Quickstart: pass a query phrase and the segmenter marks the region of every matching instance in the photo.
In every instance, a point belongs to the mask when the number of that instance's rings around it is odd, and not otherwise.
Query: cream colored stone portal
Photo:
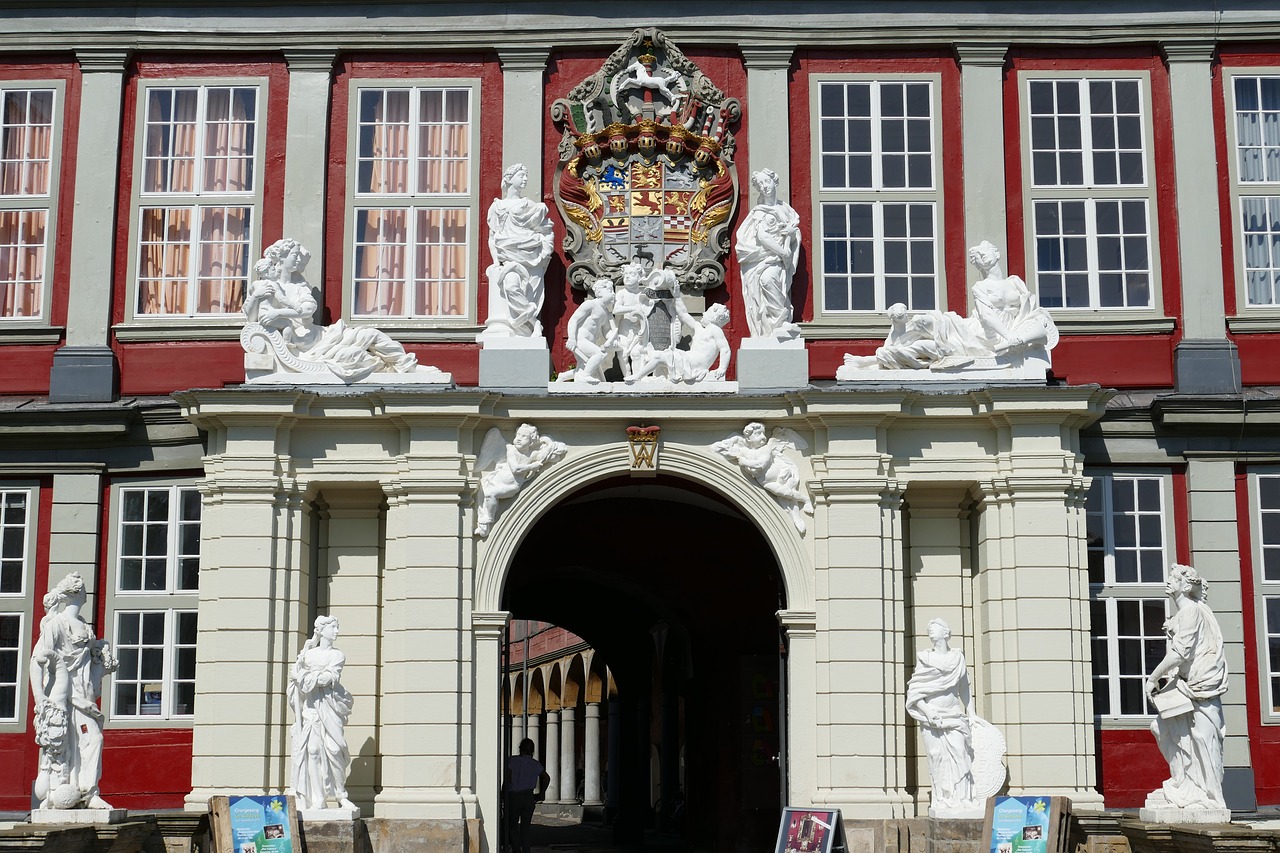
[[[627,395],[580,397],[502,395],[470,389],[353,388],[326,390],[243,387],[176,394],[186,416],[210,434],[205,464],[198,692],[189,808],[203,810],[211,795],[232,791],[278,792],[288,784],[287,672],[313,610],[339,616],[344,629],[345,683],[357,700],[346,731],[352,754],[350,798],[376,818],[426,821],[461,844],[479,833],[495,851],[500,757],[499,646],[508,615],[500,608],[505,575],[524,536],[550,508],[586,485],[630,471],[626,433],[637,403]],[[846,820],[905,818],[926,813],[928,775],[917,731],[902,707],[909,651],[922,644],[929,617],[942,616],[963,639],[979,713],[1006,734],[1011,791],[1071,796],[1077,808],[1102,805],[1095,786],[1083,476],[1078,431],[1100,415],[1107,394],[1095,387],[1023,387],[923,391],[820,389],[778,396],[685,395],[643,398],[647,421],[662,426],[661,472],[713,490],[755,522],[777,560],[788,604],[777,616],[788,633],[788,803],[841,808]],[[811,448],[796,460],[815,504],[812,522],[802,534],[771,497],[709,446],[751,420],[797,431]],[[476,455],[490,427],[509,433],[526,421],[567,445],[565,458],[542,472],[505,506],[485,540],[475,538]]]

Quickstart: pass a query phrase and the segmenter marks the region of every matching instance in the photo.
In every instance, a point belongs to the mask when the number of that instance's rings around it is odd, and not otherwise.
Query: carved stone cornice
[[[795,49],[795,45],[778,45],[756,46],[742,45],[740,48],[747,70],[786,70],[790,68]]]
[[[813,638],[816,634],[816,612],[807,610],[779,610],[776,614],[779,625],[784,628],[789,638],[799,638],[804,637]]]
[[[123,74],[128,64],[131,52],[127,50],[109,49],[89,49],[76,51],[76,58],[82,73],[108,73]]]
[[[1009,47],[1007,43],[994,44],[986,43],[969,43],[959,42],[954,45],[955,53],[959,62],[962,66],[989,67],[1003,67],[1005,62]]]
[[[328,74],[332,72],[337,53],[333,50],[301,49],[286,49],[283,54],[290,73],[323,73]]]
[[[1165,41],[1160,42],[1160,48],[1167,63],[1181,62],[1186,63],[1211,63],[1216,50],[1216,42],[1210,39],[1197,39],[1193,40]]]
[[[499,47],[497,51],[503,72],[540,72],[545,71],[550,52],[548,47]]]
[[[510,613],[506,611],[474,611],[471,616],[472,630],[477,639],[488,640],[500,640],[505,631],[510,619]]]

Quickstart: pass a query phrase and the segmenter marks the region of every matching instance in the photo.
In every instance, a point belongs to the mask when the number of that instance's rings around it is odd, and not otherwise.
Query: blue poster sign
[[[1006,796],[997,798],[993,807],[989,853],[1047,853],[1049,836],[1050,802],[1048,797],[1023,797]]]
[[[277,796],[254,796],[232,797],[229,806],[232,846],[232,853],[293,853],[287,797]]]

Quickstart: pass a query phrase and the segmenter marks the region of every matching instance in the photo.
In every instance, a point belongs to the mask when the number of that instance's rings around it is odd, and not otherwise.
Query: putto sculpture
[[[1044,380],[1051,363],[1050,352],[1060,338],[1055,323],[1018,276],[1005,276],[997,248],[985,241],[969,250],[969,259],[981,276],[972,289],[974,316],[963,317],[955,313],[932,310],[909,313],[905,305],[897,302],[887,310],[892,328],[883,345],[871,356],[844,355],[844,365],[837,370],[837,379],[869,381],[966,378]]]
[[[604,278],[598,280],[592,287],[594,298],[585,300],[574,312],[568,324],[566,346],[576,357],[578,366],[570,377],[566,371],[566,379],[571,378],[578,382],[593,384],[603,382],[607,358],[620,350],[617,340],[619,332],[614,316],[615,290],[611,280]]]
[[[785,455],[787,450],[799,452],[808,449],[808,445],[798,433],[786,427],[775,428],[767,440],[764,424],[752,421],[743,430],[711,445],[711,449],[738,465],[763,488],[772,495],[782,508],[787,511],[797,529],[803,534],[806,530],[805,514],[813,514],[813,505],[804,487],[798,465]]]
[[[303,274],[311,254],[293,239],[284,238],[269,246],[255,268],[256,279],[250,285],[243,308],[247,321],[239,337],[246,354],[246,375],[248,382],[299,383],[352,383],[364,381],[448,383],[452,377],[434,367],[418,365],[415,355],[406,352],[403,346],[378,329],[368,326],[347,325],[342,319],[329,326],[315,325],[314,316],[318,305],[316,296]]]
[[[499,501],[514,497],[529,480],[545,467],[563,459],[567,452],[565,444],[540,435],[536,427],[525,422],[517,429],[513,443],[508,444],[496,427],[489,430],[484,439],[477,461],[477,470],[481,473],[478,489],[477,525],[474,534],[480,538],[486,537],[497,515]]]
[[[293,789],[301,808],[309,810],[324,810],[334,801],[352,817],[359,817],[359,810],[347,797],[346,780],[350,754],[345,735],[345,727],[353,708],[353,697],[340,681],[346,656],[334,646],[338,636],[339,623],[336,617],[322,615],[315,619],[313,636],[304,643],[289,673],[288,702],[294,714],[291,738]]]
[[[544,299],[544,277],[553,249],[553,226],[545,204],[522,197],[528,182],[528,169],[522,164],[514,164],[505,171],[502,180],[503,197],[494,200],[488,211],[489,246],[492,262],[486,271],[489,282],[489,313],[483,338],[499,336],[534,337],[543,334],[540,316]]]
[[[928,637],[933,645],[918,653],[916,667],[907,685],[906,712],[919,723],[925,746],[931,783],[931,800],[929,812],[931,817],[981,817],[985,812],[985,799],[999,790],[1004,781],[1005,769],[1001,759],[1004,753],[1004,739],[995,728],[976,714],[964,653],[950,647],[951,629],[943,619],[932,619],[928,625]]]
[[[1143,819],[1169,823],[1229,821],[1230,817],[1223,795],[1223,751],[1225,728],[1221,698],[1228,688],[1228,674],[1220,625],[1207,602],[1208,584],[1192,566],[1174,564],[1169,571],[1165,589],[1174,612],[1164,624],[1168,651],[1146,680],[1145,687],[1158,714],[1150,726],[1170,770],[1170,778],[1146,798],[1146,807],[1139,812]]]
[[[39,752],[38,773],[33,788],[33,799],[41,809],[112,809],[99,795],[99,781],[102,773],[103,715],[98,706],[103,674],[116,671],[118,665],[108,641],[97,638],[80,612],[86,603],[86,586],[77,572],[64,577],[43,599],[45,611],[31,658],[30,682],[35,706],[35,731]]]
[[[791,283],[799,260],[800,243],[799,216],[791,206],[777,198],[778,176],[772,169],[763,169],[752,174],[751,183],[758,193],[757,204],[753,207],[737,230],[735,248],[742,279],[741,290],[750,336],[756,338],[792,339],[799,335],[800,327],[792,321]]]

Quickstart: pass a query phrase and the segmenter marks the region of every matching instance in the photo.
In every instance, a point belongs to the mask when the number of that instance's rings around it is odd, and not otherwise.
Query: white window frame
[[[1232,332],[1264,332],[1280,330],[1280,298],[1273,304],[1250,304],[1249,297],[1246,244],[1243,223],[1243,204],[1250,198],[1275,199],[1275,204],[1280,208],[1280,180],[1266,181],[1241,181],[1239,154],[1240,137],[1237,120],[1236,81],[1242,78],[1269,78],[1280,79],[1280,66],[1258,67],[1223,67],[1222,80],[1224,100],[1224,120],[1227,139],[1227,170],[1230,200],[1228,214],[1236,245],[1232,260],[1235,279],[1236,315],[1226,319]],[[1273,224],[1275,231],[1280,232],[1280,218]],[[1272,284],[1280,292],[1280,285]]]
[[[1172,473],[1167,469],[1107,469],[1087,471],[1094,484],[1098,484],[1103,500],[1101,511],[1104,528],[1104,583],[1090,582],[1090,599],[1092,604],[1102,604],[1106,615],[1105,643],[1107,651],[1107,673],[1109,713],[1097,717],[1108,728],[1140,727],[1149,724],[1152,714],[1119,714],[1121,683],[1117,604],[1123,602],[1159,600],[1163,602],[1164,618],[1169,616],[1168,604],[1164,589],[1165,579],[1176,548]],[[1157,582],[1119,582],[1115,581],[1115,545],[1111,485],[1115,478],[1154,480],[1159,486],[1162,542],[1160,549],[1161,576]],[[1159,626],[1145,625],[1147,639],[1159,638],[1163,647],[1163,623]],[[1091,649],[1097,645],[1097,635],[1091,632]],[[1158,633],[1149,633],[1154,627]],[[1163,656],[1162,652],[1153,665]]]
[[[108,715],[107,726],[119,728],[156,727],[191,727],[195,714],[175,714],[173,709],[176,672],[178,613],[198,613],[199,591],[176,589],[180,566],[178,550],[182,493],[197,491],[197,481],[188,479],[136,480],[113,481],[110,492],[109,563],[106,590],[105,624],[111,629],[109,639],[119,658],[121,615],[139,613],[165,613],[164,657],[161,680],[163,705],[160,714],[125,715],[117,710],[116,683],[119,674],[109,674],[103,687],[104,705]],[[167,490],[170,496],[167,541],[166,589],[162,590],[122,590],[121,560],[124,544],[123,507],[126,493],[138,490]],[[140,679],[130,679],[129,683],[140,683]]]
[[[809,119],[811,127],[811,174],[813,225],[812,277],[814,296],[814,320],[803,324],[807,338],[824,338],[883,336],[890,327],[885,315],[888,306],[884,292],[884,207],[890,204],[929,204],[933,211],[933,246],[934,310],[948,310],[945,264],[945,238],[946,204],[943,191],[943,135],[942,74],[934,72],[881,74],[866,73],[822,73],[809,75]],[[823,84],[871,84],[873,114],[871,136],[872,188],[823,188],[821,91]],[[879,131],[881,84],[900,84],[924,83],[930,86],[931,185],[927,188],[884,188],[882,180],[881,136]],[[825,239],[822,233],[824,205],[850,205],[859,203],[871,204],[873,223],[873,268],[877,305],[872,309],[830,309],[826,307]]]
[[[0,496],[25,494],[27,508],[23,538],[23,563],[21,588],[18,592],[0,593],[0,616],[11,617],[15,616],[19,619],[17,652],[15,714],[11,717],[0,716],[0,733],[21,732],[26,731],[27,687],[31,649],[30,627],[28,616],[32,611],[31,591],[34,581],[39,515],[40,486],[34,481],[0,481]]]
[[[141,288],[139,281],[143,209],[157,207],[198,209],[218,206],[250,208],[249,244],[246,250],[246,292],[253,279],[253,265],[262,255],[262,223],[266,165],[265,146],[269,116],[269,88],[267,78],[258,76],[150,78],[139,81],[132,153],[134,176],[129,218],[128,267],[128,293],[125,323],[114,330],[120,340],[169,340],[174,336],[205,339],[237,339],[244,322],[243,311],[203,314],[147,314],[140,311],[139,301]],[[191,192],[144,192],[147,106],[150,92],[157,89],[198,89],[199,99],[195,169],[199,171],[204,141],[205,115],[203,108],[210,88],[251,88],[257,91],[253,161],[254,187],[252,192],[206,192],[201,187]],[[188,266],[188,289],[193,296],[197,287],[199,232],[197,219],[192,229]]]
[[[1021,147],[1019,154],[1022,176],[1026,278],[1029,289],[1038,296],[1036,202],[1085,202],[1087,261],[1091,304],[1087,307],[1048,307],[1062,331],[1079,333],[1127,331],[1140,332],[1173,331],[1173,320],[1164,316],[1160,251],[1158,181],[1152,109],[1153,101],[1150,73],[1142,70],[1080,69],[1072,70],[1021,70],[1017,76]],[[1093,179],[1092,147],[1087,95],[1090,80],[1137,81],[1139,86],[1143,148],[1143,182],[1139,184],[1094,184]],[[1037,186],[1033,181],[1030,88],[1033,81],[1061,82],[1079,80],[1081,92],[1083,184]],[[1147,306],[1100,306],[1098,240],[1096,213],[1098,202],[1142,201],[1145,207],[1148,270],[1151,301]]]
[[[62,177],[63,118],[65,99],[65,82],[57,79],[35,79],[31,80],[0,80],[0,103],[4,94],[19,91],[51,91],[53,95],[52,126],[50,134],[49,182],[46,194],[0,194],[0,211],[45,211],[45,238],[40,311],[37,315],[17,317],[0,317],[0,343],[52,343],[58,341],[58,331],[49,326],[55,258],[61,248],[58,243],[58,201]]]
[[[1255,637],[1257,645],[1258,680],[1260,692],[1259,712],[1260,722],[1265,725],[1280,725],[1280,712],[1273,710],[1271,687],[1271,678],[1280,678],[1280,671],[1272,671],[1269,652],[1266,599],[1280,599],[1280,578],[1273,580],[1266,579],[1263,561],[1266,545],[1263,533],[1263,515],[1269,510],[1264,510],[1261,498],[1260,479],[1265,477],[1280,480],[1280,466],[1263,466],[1250,469],[1247,475],[1254,588]],[[1280,506],[1276,506],[1275,514],[1280,515]]]
[[[480,78],[362,78],[351,81],[348,99],[348,136],[344,258],[343,264],[345,287],[342,312],[347,323],[376,325],[402,341],[471,341],[480,329],[477,320],[481,253],[488,251],[478,243],[481,230],[480,184],[482,87]],[[413,280],[415,212],[426,209],[464,211],[467,218],[464,309],[460,315],[356,315],[355,310],[356,247],[357,243],[356,225],[359,210],[402,209],[409,211],[410,232],[407,237],[406,295],[411,295],[414,288]],[[407,186],[416,186],[419,141],[417,132],[421,90],[468,90],[470,125],[468,177],[469,193],[358,193],[360,100],[362,93],[373,90],[406,90],[410,92],[409,175]]]

